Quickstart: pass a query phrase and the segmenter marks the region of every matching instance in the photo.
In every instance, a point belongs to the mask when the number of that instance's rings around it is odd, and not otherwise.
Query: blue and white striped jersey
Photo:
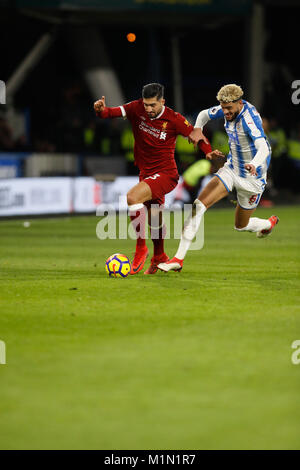
[[[229,138],[229,143],[230,151],[227,157],[227,161],[231,169],[239,176],[245,178],[249,177],[249,174],[245,168],[244,165],[251,162],[257,152],[256,148],[254,143],[256,139],[263,138],[266,140],[268,147],[270,151],[269,155],[262,165],[257,167],[257,179],[266,179],[267,169],[269,165],[271,157],[271,148],[263,129],[261,117],[254,106],[243,99],[243,107],[236,119],[230,122],[225,119],[223,111],[220,105],[208,109],[208,115],[211,120],[222,118],[225,120],[224,126]]]

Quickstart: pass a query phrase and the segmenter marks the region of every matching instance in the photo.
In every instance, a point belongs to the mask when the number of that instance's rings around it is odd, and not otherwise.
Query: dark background
[[[242,13],[236,11],[205,13],[196,11],[192,15],[185,12],[150,10],[133,12],[85,11],[77,10],[73,12],[55,9],[19,8],[20,2],[2,2],[0,4],[0,44],[1,62],[0,79],[6,82],[22,60],[45,32],[55,31],[56,39],[46,54],[33,69],[16,94],[14,100],[14,107],[27,115],[27,132],[23,140],[16,145],[16,150],[76,152],[86,152],[81,135],[82,128],[96,125],[96,132],[99,137],[111,133],[110,124],[100,122],[95,117],[93,109],[93,99],[70,50],[67,39],[68,33],[83,25],[96,27],[104,43],[112,66],[119,80],[126,101],[139,98],[143,84],[155,81],[162,82],[166,86],[165,98],[168,106],[175,107],[173,92],[174,77],[172,67],[171,38],[174,33],[178,37],[182,78],[183,112],[193,121],[199,111],[215,104],[217,90],[226,83],[237,83],[244,89],[246,100],[249,87],[249,54],[251,9]],[[296,2],[261,1],[264,6],[264,37],[260,38],[263,44],[264,56],[263,102],[259,110],[263,116],[275,117],[288,136],[295,134],[300,121],[299,107],[291,103],[291,83],[300,77],[300,70],[298,57],[300,5]],[[69,137],[66,127],[70,111],[66,109],[66,96],[72,90],[76,96],[75,116],[78,116],[80,132],[71,129]],[[125,37],[130,32],[136,33],[136,41],[130,44]],[[30,2],[38,5],[45,2]],[[95,152],[100,152],[98,143]]]

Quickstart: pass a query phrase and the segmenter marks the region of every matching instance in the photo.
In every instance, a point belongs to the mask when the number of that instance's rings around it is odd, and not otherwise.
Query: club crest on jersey
[[[209,110],[211,114],[216,114],[219,108],[220,107],[214,107]]]
[[[190,126],[191,125],[187,119],[185,119],[184,123],[186,126]]]
[[[168,123],[166,120],[164,123],[163,121],[162,128],[164,131],[167,127]]]

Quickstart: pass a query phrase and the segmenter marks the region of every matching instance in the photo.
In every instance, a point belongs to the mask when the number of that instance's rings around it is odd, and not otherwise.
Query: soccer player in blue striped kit
[[[261,117],[253,105],[242,99],[243,91],[240,86],[230,84],[222,87],[217,94],[219,105],[200,112],[193,130],[189,137],[189,141],[195,144],[199,141],[203,127],[210,120],[223,118],[225,130],[228,134],[230,151],[227,157],[227,161],[202,191],[194,202],[192,213],[188,219],[183,230],[179,247],[175,256],[167,262],[158,265],[159,269],[166,272],[171,270],[180,271],[183,265],[183,261],[194,237],[198,230],[203,216],[206,210],[218,201],[223,198],[234,188],[236,189],[238,202],[235,214],[235,229],[239,231],[256,232],[259,238],[269,235],[279,220],[277,216],[272,216],[268,219],[262,219],[251,216],[258,205],[266,184],[267,169],[271,158],[271,149],[263,129]]]

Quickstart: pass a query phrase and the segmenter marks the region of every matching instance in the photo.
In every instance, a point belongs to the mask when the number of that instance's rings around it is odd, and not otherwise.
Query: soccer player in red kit
[[[142,98],[114,108],[106,107],[104,96],[94,103],[94,108],[99,118],[109,118],[120,117],[127,118],[131,123],[135,141],[134,152],[135,164],[140,171],[139,178],[140,182],[128,191],[127,198],[130,218],[135,228],[137,237],[135,254],[131,269],[131,274],[137,274],[144,266],[148,253],[148,249],[145,240],[145,217],[144,206],[148,207],[148,217],[152,240],[154,245],[154,254],[151,260],[151,264],[144,274],[155,274],[159,263],[166,262],[168,258],[164,251],[164,229],[162,217],[162,208],[166,195],[176,187],[179,177],[174,156],[177,135],[188,137],[193,130],[193,126],[180,114],[165,106],[164,93],[164,87],[156,82],[144,86],[142,92]],[[199,143],[200,148],[206,155],[212,151],[211,147],[204,135],[203,135]],[[155,210],[152,205],[161,208]]]

